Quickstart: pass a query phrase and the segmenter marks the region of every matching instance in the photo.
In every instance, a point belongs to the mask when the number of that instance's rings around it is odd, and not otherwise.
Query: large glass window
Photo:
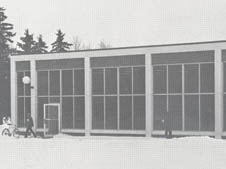
[[[214,121],[215,123],[214,112],[214,95],[201,95],[200,102],[200,107],[201,123],[201,130],[204,131],[213,131],[214,129],[215,124]]]
[[[71,97],[63,97],[62,100],[62,128],[65,129],[72,129],[73,127],[73,98]]]
[[[167,91],[167,66],[154,66],[153,69],[153,83],[154,93],[166,93]]]
[[[169,65],[168,68],[168,92],[171,93],[181,93],[182,91],[182,66],[180,65]]]
[[[105,71],[105,90],[106,94],[117,94],[117,81],[118,83],[117,76],[117,69],[115,68],[106,68]]]
[[[197,95],[185,95],[185,103],[184,101],[185,107],[185,130],[192,131],[198,131],[199,129],[199,96]]]
[[[145,130],[145,66],[127,66],[125,67],[117,67],[95,68],[92,69],[92,129],[100,129],[123,130]]]
[[[102,96],[94,96],[96,97],[92,97],[92,128],[95,129],[104,129],[104,97]]]
[[[145,67],[134,67],[133,72],[133,93],[136,94],[145,94]]]
[[[200,89],[201,91],[199,92],[204,93],[213,93],[214,91],[214,64],[201,64],[200,67],[200,83],[201,89]]]
[[[141,130],[145,128],[145,96],[134,96],[133,98],[133,102],[134,118],[134,129],[137,130]]]
[[[82,97],[74,97],[74,128],[79,129],[84,129],[85,127],[85,122],[84,124],[85,118],[85,107],[84,96]]]
[[[192,64],[188,65],[184,65],[184,87],[185,93],[198,93],[199,91],[199,65],[197,64]]]
[[[62,73],[62,94],[65,95],[73,95],[73,75],[72,70],[63,70]]]
[[[106,99],[106,109],[105,107],[106,115],[106,129],[117,129],[118,124],[117,105],[117,96],[106,96],[105,101]]]
[[[84,69],[77,69],[79,70],[74,70],[74,95],[84,95]]]
[[[119,72],[120,70],[120,94],[131,94],[132,92],[132,69],[129,67],[125,67],[127,68],[120,68]]]
[[[214,63],[194,63],[190,64],[182,63],[184,64],[158,65],[153,65],[153,71],[154,103],[154,130],[160,130],[164,129],[163,116],[165,112],[170,112],[173,118],[172,124],[173,130],[194,131],[214,131]]]
[[[60,95],[60,71],[50,71],[49,73],[49,77],[50,87],[49,85],[50,89],[50,95]]]
[[[120,129],[132,129],[132,97],[130,96],[120,96]]]
[[[38,74],[38,82],[37,80],[38,86],[38,94],[39,96],[43,96],[48,95],[48,81],[49,83],[48,78],[48,71],[39,71]]]
[[[38,127],[43,129],[43,108],[44,104],[51,103],[59,103],[62,107],[61,111],[62,119],[62,129],[85,129],[85,118],[84,85],[84,69],[78,68],[79,69],[63,70],[58,70],[38,71],[37,76],[38,74]]]
[[[104,74],[103,69],[93,69],[92,72],[92,93],[93,95],[98,94],[96,95],[100,94],[103,94],[104,92]]]

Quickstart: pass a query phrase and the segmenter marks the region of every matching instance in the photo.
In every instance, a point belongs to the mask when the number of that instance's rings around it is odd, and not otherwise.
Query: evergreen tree
[[[45,50],[49,47],[45,44],[47,43],[43,41],[42,36],[43,35],[39,35],[38,39],[37,37],[37,42],[35,42],[34,49],[34,53],[38,54],[42,53],[46,53],[49,51]]]
[[[107,43],[103,40],[102,39],[98,45],[100,49],[104,49],[112,47],[111,46],[111,45]]]
[[[4,21],[8,18],[7,17],[4,12],[6,10],[2,7],[0,7],[0,59],[3,60],[1,59],[5,60],[7,57],[8,56],[10,47],[9,48],[9,43],[11,43],[14,41],[11,39],[14,35],[15,37],[15,33],[12,33],[13,26],[14,25],[6,22]]]
[[[63,41],[64,39],[65,34],[59,29],[56,34],[57,36],[56,41],[51,44],[52,45],[52,49],[51,52],[64,52],[69,51],[67,50],[71,48],[69,47],[73,44],[68,43]]]
[[[27,29],[26,28],[24,35],[25,36],[20,38],[20,39],[22,42],[23,43],[18,42],[17,45],[19,47],[23,50],[21,51],[20,52],[20,53],[25,54],[31,54],[35,53],[34,46],[35,48],[35,41],[33,39],[33,34],[29,34],[29,30]]]

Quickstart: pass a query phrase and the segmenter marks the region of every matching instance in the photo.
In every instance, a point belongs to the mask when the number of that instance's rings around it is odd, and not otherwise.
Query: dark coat
[[[32,128],[34,124],[33,125],[33,120],[31,116],[28,116],[26,119],[26,128]]]

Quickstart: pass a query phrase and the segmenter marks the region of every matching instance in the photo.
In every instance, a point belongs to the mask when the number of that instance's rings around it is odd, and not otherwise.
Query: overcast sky
[[[79,36],[86,44],[90,43],[92,47],[96,47],[100,40],[110,43],[113,47],[160,44],[216,40],[222,40],[226,39],[226,0],[0,0],[0,6],[6,7],[7,22],[14,23],[14,30],[18,35],[13,40],[18,41],[19,37],[23,35],[26,28],[29,28],[30,32],[36,37],[41,33],[45,41],[50,45],[55,39],[56,30],[60,28],[66,35],[66,40],[72,42],[74,37]]]

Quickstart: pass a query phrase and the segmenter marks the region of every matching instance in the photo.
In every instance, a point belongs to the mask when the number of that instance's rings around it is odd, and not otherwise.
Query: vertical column
[[[151,134],[153,127],[153,101],[152,97],[153,85],[153,77],[152,79],[153,74],[152,70],[151,55],[150,53],[146,53],[145,56],[145,83],[146,101],[146,117],[145,115],[146,123],[146,136],[149,137],[151,136]]]
[[[16,94],[17,90],[17,83],[16,76],[17,78],[16,71],[16,63],[11,57],[10,62],[10,77],[11,75],[10,83],[11,87],[10,85],[11,93],[11,119],[13,124],[17,124],[17,92]]]
[[[223,66],[221,54],[221,50],[220,49],[216,49],[215,52],[214,63],[215,87],[215,137],[217,138],[221,138],[223,127]]]
[[[31,115],[33,119],[34,123],[34,129],[36,132],[37,126],[37,115],[36,111],[37,107],[37,81],[36,68],[36,64],[35,60],[31,60],[30,63],[30,74],[31,78],[30,76],[31,81],[30,86],[31,84]]]
[[[91,79],[90,70],[91,72],[90,67],[90,58],[88,57],[83,58],[85,59],[85,134],[86,136],[90,136],[91,124]]]

